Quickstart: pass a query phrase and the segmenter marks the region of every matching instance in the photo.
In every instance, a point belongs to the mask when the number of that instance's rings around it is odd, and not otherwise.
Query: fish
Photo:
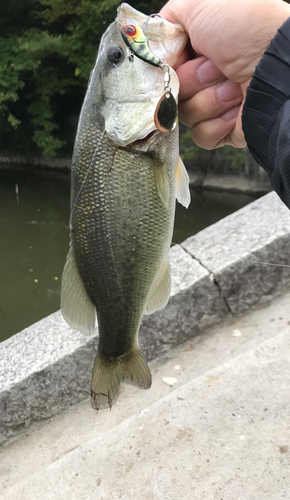
[[[118,8],[116,20],[107,28],[101,40],[96,62],[89,81],[78,124],[72,160],[71,178],[70,245],[63,272],[61,288],[61,308],[63,317],[71,327],[89,335],[93,334],[97,318],[99,337],[92,378],[91,403],[95,410],[111,408],[119,396],[121,383],[128,383],[147,390],[152,384],[151,374],[138,342],[138,334],[143,315],[150,314],[166,305],[170,296],[171,278],[168,256],[172,238],[176,199],[187,207],[190,201],[189,178],[178,152],[178,124],[163,132],[157,128],[154,118],[157,106],[164,97],[166,83],[163,70],[138,57],[126,44],[122,35],[122,29],[129,24],[139,28],[146,37],[147,50],[165,64],[170,76],[170,92],[177,103],[179,87],[177,75],[172,68],[187,43],[187,36],[180,25],[174,25],[157,16],[146,16],[125,3]]]

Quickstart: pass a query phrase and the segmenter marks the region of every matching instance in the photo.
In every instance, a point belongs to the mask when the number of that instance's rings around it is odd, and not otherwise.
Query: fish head
[[[125,26],[133,25],[145,32],[147,38],[150,51],[169,67],[171,92],[177,102],[179,87],[179,82],[176,73],[170,66],[174,64],[187,43],[187,37],[180,25],[174,25],[159,17],[150,18],[124,3],[119,7],[116,20],[109,26],[102,38],[95,67],[93,71],[88,91],[92,96],[98,94],[97,103],[97,108],[102,117],[105,131],[112,140],[120,146],[124,147],[138,140],[142,140],[152,133],[156,128],[154,117],[155,110],[164,92],[165,87],[164,72],[162,68],[154,66],[132,54],[124,41],[121,32]]]

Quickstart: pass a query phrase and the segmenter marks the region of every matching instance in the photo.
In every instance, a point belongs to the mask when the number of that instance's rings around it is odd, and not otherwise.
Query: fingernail
[[[208,58],[204,63],[203,62],[199,68],[198,67],[197,74],[198,78],[201,83],[210,83],[216,81],[222,77],[222,73]]]
[[[242,93],[240,85],[229,80],[227,80],[217,86],[217,96],[220,101],[225,102],[229,101],[242,96]]]
[[[232,119],[237,117],[240,107],[241,106],[235,106],[223,114],[219,117],[226,121],[230,121]]]

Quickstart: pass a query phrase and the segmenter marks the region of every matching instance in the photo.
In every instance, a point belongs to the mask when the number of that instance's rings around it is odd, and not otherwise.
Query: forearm
[[[273,39],[256,69],[247,91],[247,95],[243,108],[242,123],[246,141],[252,154],[257,161],[269,174],[273,188],[289,208],[290,206],[290,78],[290,17],[283,25]]]

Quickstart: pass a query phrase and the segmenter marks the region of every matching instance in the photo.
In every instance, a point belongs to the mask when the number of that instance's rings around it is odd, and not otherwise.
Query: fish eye
[[[115,45],[111,47],[108,52],[108,59],[111,63],[116,64],[120,63],[123,60],[124,56],[124,52],[122,48],[117,45]]]

